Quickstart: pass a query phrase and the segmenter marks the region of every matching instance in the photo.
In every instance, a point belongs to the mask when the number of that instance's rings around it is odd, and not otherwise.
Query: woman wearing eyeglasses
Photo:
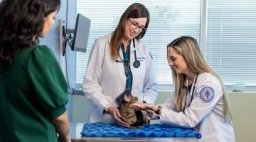
[[[93,45],[88,65],[83,84],[83,91],[93,106],[91,107],[89,117],[89,122],[109,122],[107,123],[115,122],[125,127],[129,127],[128,124],[121,120],[121,116],[118,109],[119,105],[118,98],[124,91],[130,92],[133,96],[137,96],[140,102],[154,103],[157,96],[157,83],[156,85],[153,69],[153,59],[148,48],[144,45],[140,39],[142,39],[146,33],[150,18],[149,12],[145,6],[139,3],[131,4],[122,15],[116,29],[111,34],[98,38]]]

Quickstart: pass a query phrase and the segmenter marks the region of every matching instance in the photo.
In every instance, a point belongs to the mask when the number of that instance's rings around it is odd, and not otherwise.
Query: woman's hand
[[[119,109],[114,106],[111,106],[107,108],[107,112],[112,116],[117,124],[121,126],[129,128],[130,127],[129,124],[123,121],[122,122],[121,115]]]
[[[138,110],[142,110],[150,112],[152,111],[155,112],[157,111],[159,106],[157,105],[146,103],[140,102],[136,102],[130,105],[130,106]]]
[[[132,107],[136,109],[137,110],[146,110],[147,109],[146,104],[147,103],[139,102],[138,101],[130,105]]]

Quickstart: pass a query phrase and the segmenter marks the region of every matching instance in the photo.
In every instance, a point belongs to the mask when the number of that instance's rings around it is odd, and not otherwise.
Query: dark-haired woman
[[[138,97],[140,102],[147,102],[154,103],[157,96],[157,91],[153,68],[153,59],[148,48],[143,43],[141,40],[144,36],[147,30],[150,19],[149,11],[143,4],[137,3],[133,3],[123,13],[115,30],[110,34],[99,38],[95,40],[92,50],[84,80],[83,87],[83,91],[93,105],[90,110],[89,119],[90,122],[116,122],[125,127],[129,127],[128,124],[121,120],[121,116],[117,107],[119,107],[118,98],[124,91],[128,92],[134,96]]]
[[[45,37],[55,21],[55,17],[60,6],[60,0],[3,0],[0,4],[0,83],[0,110],[1,114],[0,119],[0,142],[54,142],[61,141],[66,142],[70,141],[69,130],[69,123],[65,106],[68,101],[67,92],[67,85],[64,77],[59,65],[52,52],[47,46],[38,45],[38,37]]]

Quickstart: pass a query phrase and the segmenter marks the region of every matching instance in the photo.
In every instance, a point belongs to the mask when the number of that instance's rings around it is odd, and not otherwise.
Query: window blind
[[[220,75],[223,80],[225,84],[234,84],[241,83],[248,86],[252,85],[255,86],[256,84],[256,25],[256,1],[248,0],[208,0],[208,24],[207,41],[206,56],[208,61]]]
[[[195,37],[199,42],[200,32],[200,0],[144,0],[139,1],[139,2],[145,5],[148,9],[150,13],[150,21],[148,29],[146,34],[142,40],[147,46],[150,50],[153,56],[155,64],[156,79],[159,84],[171,84],[172,82],[171,71],[168,65],[167,60],[166,45],[179,36],[184,35],[189,35]],[[134,0],[128,0],[124,1],[116,0],[110,0],[106,1],[102,0],[77,0],[77,12],[82,14],[87,17],[91,19],[91,24],[88,45],[86,53],[77,53],[76,56],[76,79],[77,83],[82,83],[91,49],[92,45],[94,41],[97,37],[102,36],[108,34],[113,31],[118,23],[119,19],[128,6],[133,3],[138,1]]]

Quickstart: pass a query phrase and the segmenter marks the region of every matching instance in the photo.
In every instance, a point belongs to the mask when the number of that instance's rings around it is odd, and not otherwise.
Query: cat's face
[[[124,100],[120,107],[120,112],[122,116],[122,120],[129,124],[130,126],[136,123],[137,121],[137,119],[134,108],[130,107],[130,103],[131,104],[138,101],[138,98],[136,97],[131,96],[133,95],[126,96],[125,94]]]

